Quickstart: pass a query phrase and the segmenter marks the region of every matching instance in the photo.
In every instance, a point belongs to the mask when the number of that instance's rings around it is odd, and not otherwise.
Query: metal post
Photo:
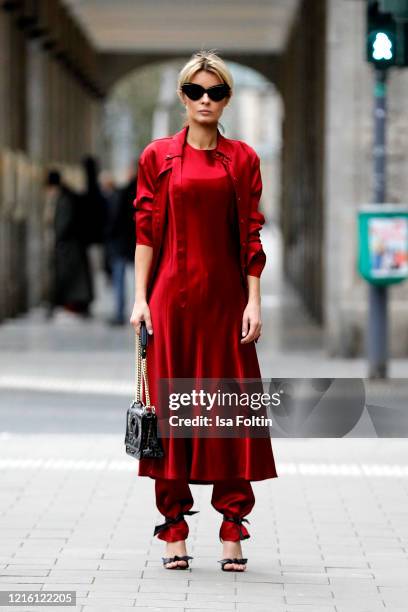
[[[387,286],[379,286],[369,283],[369,316],[367,340],[367,347],[369,366],[369,378],[387,378],[387,362],[388,356],[387,335]],[[374,203],[383,204],[386,198],[386,152],[385,139],[386,117],[386,84],[387,70],[375,69],[374,108],[374,141],[373,150],[374,172]]]

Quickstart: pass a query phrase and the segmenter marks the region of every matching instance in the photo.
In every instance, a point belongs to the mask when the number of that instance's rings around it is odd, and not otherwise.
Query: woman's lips
[[[198,112],[205,114],[209,114],[212,112],[208,110],[199,110]]]

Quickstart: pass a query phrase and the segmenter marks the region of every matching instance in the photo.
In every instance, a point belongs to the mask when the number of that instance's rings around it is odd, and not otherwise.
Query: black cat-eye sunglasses
[[[210,99],[214,101],[220,101],[228,95],[230,91],[230,87],[226,83],[222,83],[211,87],[207,89],[198,84],[194,83],[184,83],[181,88],[184,93],[192,100],[196,101],[200,99],[206,92]]]

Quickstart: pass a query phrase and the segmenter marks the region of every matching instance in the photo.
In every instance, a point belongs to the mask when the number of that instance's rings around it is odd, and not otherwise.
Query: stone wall
[[[2,3],[0,10],[0,287],[0,321],[24,312],[45,298],[43,280],[47,275],[43,244],[44,233],[42,214],[44,201],[43,182],[46,168],[56,164],[68,177],[76,173],[72,166],[78,164],[83,154],[97,152],[96,129],[103,92],[98,87],[95,54],[91,46],[60,3],[53,0],[43,0],[39,3]]]

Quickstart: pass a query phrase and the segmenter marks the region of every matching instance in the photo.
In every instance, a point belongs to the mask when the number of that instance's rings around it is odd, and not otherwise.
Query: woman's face
[[[211,100],[206,92],[199,100],[195,101],[189,98],[182,92],[182,98],[187,110],[189,121],[194,121],[203,125],[207,125],[216,124],[221,116],[224,108],[229,103],[229,98],[227,97],[220,101],[215,101]],[[190,82],[198,84],[207,89],[223,82],[218,76],[211,72],[204,70],[200,70],[191,78]]]

